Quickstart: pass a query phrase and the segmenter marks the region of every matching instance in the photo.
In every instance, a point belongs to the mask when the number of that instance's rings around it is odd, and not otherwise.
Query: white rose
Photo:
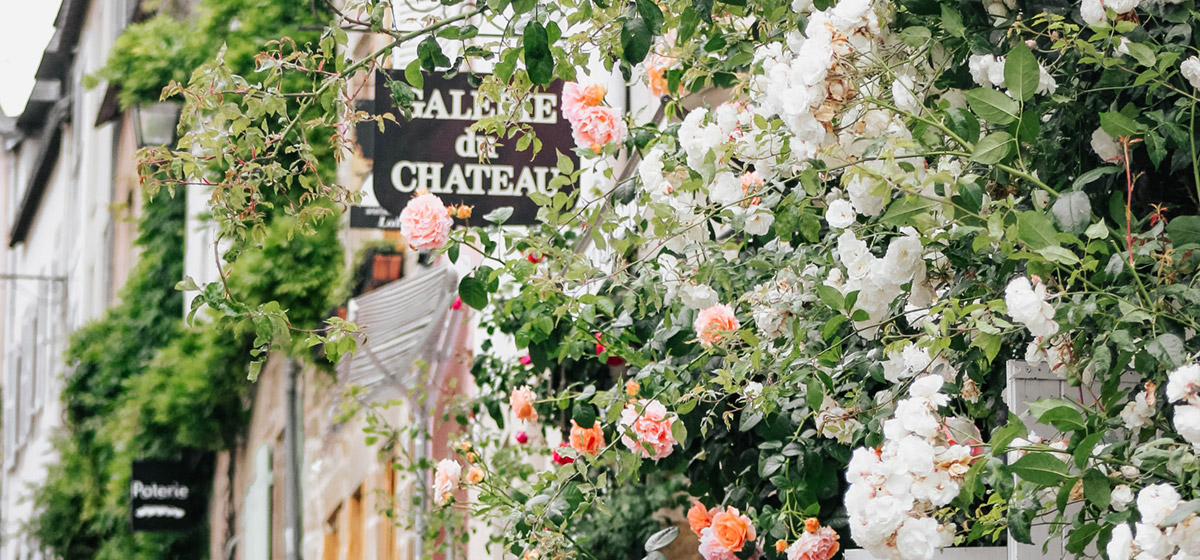
[[[1040,94],[1046,94],[1053,95],[1056,91],[1058,86],[1052,75],[1048,72],[1044,66],[1039,65],[1039,79],[1037,88],[1035,93]]]
[[[1143,488],[1138,494],[1136,501],[1138,510],[1141,514],[1143,522],[1157,526],[1180,504],[1181,498],[1177,491],[1170,485],[1165,483],[1160,483]]]
[[[1133,544],[1139,551],[1137,558],[1141,560],[1164,560],[1175,548],[1169,539],[1165,538],[1161,529],[1145,523],[1137,523]]]
[[[1183,76],[1193,88],[1200,89],[1200,60],[1196,56],[1192,56],[1182,62],[1180,69]]]
[[[1091,147],[1100,158],[1106,162],[1113,162],[1120,161],[1123,157],[1123,152],[1122,148],[1118,142],[1101,128],[1097,128],[1092,134]]]
[[[1100,0],[1083,0],[1081,6],[1081,18],[1089,25],[1096,25],[1105,21],[1106,15],[1104,6]]]
[[[1120,14],[1128,13],[1138,7],[1140,0],[1105,0],[1104,5],[1109,8],[1113,9],[1115,13]]]
[[[767,234],[775,219],[774,215],[770,211],[760,208],[756,210],[752,210],[746,215],[743,228],[747,234],[759,236]]]
[[[1125,407],[1121,410],[1120,415],[1127,429],[1134,430],[1140,429],[1149,426],[1154,409],[1148,403],[1146,392],[1142,392],[1137,395],[1134,400],[1126,404]]]
[[[1005,300],[1009,315],[1016,321],[1025,325],[1034,336],[1051,336],[1057,333],[1059,326],[1054,320],[1054,308],[1046,301],[1045,286],[1039,283],[1035,289],[1027,277],[1016,277],[1007,285],[1005,292]]]
[[[855,223],[857,216],[852,205],[849,201],[842,199],[836,199],[829,203],[827,210],[824,217],[832,228],[843,229]]]
[[[729,172],[722,172],[717,174],[709,188],[710,199],[714,202],[720,205],[729,205],[739,201],[745,197],[740,180],[737,176]]]
[[[915,85],[911,77],[904,75],[899,75],[893,82],[891,89],[894,101],[897,107],[902,110],[914,114],[919,113],[922,107],[921,103],[914,93]]]
[[[1133,545],[1133,535],[1128,525],[1124,523],[1114,526],[1110,540],[1106,548],[1109,560],[1130,560],[1134,552]]]
[[[698,284],[689,282],[683,286],[680,292],[681,299],[685,305],[697,310],[703,310],[718,304],[718,295],[712,288],[705,284]]]
[[[1120,484],[1113,489],[1111,493],[1111,504],[1116,511],[1122,511],[1126,510],[1129,504],[1133,501],[1134,497],[1130,486],[1126,484]]]
[[[906,430],[924,437],[933,437],[937,433],[939,425],[936,418],[925,401],[918,399],[905,399],[897,404],[895,411],[896,418]]]
[[[896,546],[902,560],[931,560],[941,545],[943,540],[937,521],[928,517],[907,519],[897,533]]]
[[[1185,440],[1194,445],[1200,446],[1200,407],[1193,405],[1177,405],[1174,410],[1174,424],[1177,430]]]
[[[1200,365],[1194,364],[1190,364],[1174,370],[1168,373],[1168,383],[1166,389],[1166,395],[1169,402],[1176,402],[1188,399],[1194,395],[1200,388]]]

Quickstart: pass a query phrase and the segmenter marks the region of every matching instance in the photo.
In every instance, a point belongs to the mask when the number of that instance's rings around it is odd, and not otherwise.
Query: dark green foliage
[[[653,476],[644,483],[628,484],[615,487],[610,495],[605,497],[604,503],[608,511],[592,509],[577,526],[575,538],[582,550],[587,550],[595,560],[625,560],[631,558],[639,558],[645,555],[644,544],[651,535],[663,528],[663,524],[655,515],[662,509],[673,509],[686,505],[683,480],[679,477]]]

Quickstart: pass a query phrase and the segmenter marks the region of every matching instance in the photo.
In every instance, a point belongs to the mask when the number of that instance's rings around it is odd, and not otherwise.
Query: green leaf
[[[514,211],[513,207],[506,206],[494,209],[483,216],[483,219],[491,223],[502,224],[508,220],[512,215]]]
[[[1129,54],[1139,65],[1147,67],[1154,67],[1156,60],[1155,52],[1151,47],[1130,41],[1126,38],[1122,38],[1123,46],[1128,50]]]
[[[541,23],[534,21],[526,25],[523,36],[523,44],[527,71],[531,82],[536,85],[548,85],[554,78],[554,58],[550,51],[547,31]]]
[[[447,67],[451,64],[449,58],[444,55],[439,43],[434,36],[430,35],[419,43],[417,49],[418,58],[421,62],[421,67],[427,71],[431,72],[435,71],[438,67]]]
[[[965,95],[972,110],[979,117],[990,122],[1001,125],[1006,125],[1016,120],[1019,110],[1017,102],[1000,91],[988,88],[978,88],[966,92]]]
[[[421,71],[421,59],[417,58],[410,62],[405,69],[404,74],[407,81],[411,86],[419,90],[423,88],[423,75]]]
[[[1184,245],[1195,244],[1200,244],[1200,216],[1194,215],[1176,217],[1169,221],[1166,227],[1166,232],[1172,243],[1176,247]]]
[[[576,424],[585,429],[594,427],[596,418],[596,411],[594,406],[581,402],[577,402],[573,410],[572,418]]]
[[[825,388],[824,384],[814,375],[806,384],[807,388],[805,398],[810,409],[814,411],[819,411],[824,400]]]
[[[934,201],[918,196],[905,196],[891,203],[879,221],[882,224],[900,226],[906,226],[915,225],[917,216],[930,212],[937,205]]]
[[[1097,432],[1086,437],[1077,445],[1073,453],[1073,460],[1077,468],[1083,468],[1095,448],[1103,438],[1105,434],[1102,432]]]
[[[977,162],[990,165],[999,163],[1005,160],[1011,153],[1013,146],[1013,138],[1008,132],[998,131],[989,134],[978,142],[970,159]]]
[[[474,276],[465,276],[460,282],[458,289],[459,295],[463,302],[473,308],[480,310],[484,309],[488,303],[488,294],[484,283]]]
[[[1019,99],[1023,101],[1032,98],[1038,87],[1040,70],[1038,63],[1031,50],[1022,42],[1018,42],[1006,55],[1004,70],[1005,83],[1010,92]]]
[[[1077,235],[1085,230],[1091,221],[1091,211],[1090,202],[1086,193],[1079,191],[1071,191],[1063,194],[1056,200],[1051,209],[1056,221],[1063,231]]]
[[[1050,409],[1039,416],[1039,421],[1044,424],[1048,424],[1053,426],[1061,431],[1071,431],[1081,429],[1085,427],[1085,422],[1080,412],[1073,407],[1069,406],[1061,406]]]
[[[1111,502],[1111,484],[1107,476],[1093,468],[1088,470],[1083,477],[1083,487],[1085,498],[1101,510],[1107,510]]]
[[[964,108],[950,108],[945,113],[945,117],[944,124],[960,138],[966,142],[973,144],[979,140],[981,128],[979,122],[974,114]]]
[[[993,433],[990,442],[992,456],[998,456],[1004,453],[1011,441],[1026,434],[1026,429],[1023,423],[1014,416],[1010,418],[1009,423],[1002,427],[996,429]]]
[[[1072,184],[1072,188],[1077,189],[1094,181],[1105,175],[1114,174],[1123,171],[1121,167],[1110,165],[1093,169],[1079,176]]]
[[[1137,136],[1143,127],[1135,120],[1116,111],[1109,111],[1100,114],[1100,118],[1101,128],[1107,133],[1115,138]]]
[[[627,19],[622,28],[620,39],[622,50],[622,59],[632,66],[644,61],[649,52],[652,36],[645,20],[640,17]]]
[[[648,538],[644,546],[645,552],[652,552],[664,548],[673,542],[677,537],[680,529],[676,526],[671,526],[655,533]]]
[[[659,35],[663,22],[663,13],[654,0],[636,0],[637,11],[646,24],[648,30],[651,35]]]
[[[1043,486],[1056,486],[1067,477],[1068,469],[1064,462],[1045,452],[1031,452],[1021,457],[1010,466],[1011,471],[1024,480]]]
[[[695,32],[701,17],[693,7],[689,6],[684,9],[680,17],[677,32],[677,36],[676,45],[684,45],[692,36]]]
[[[965,38],[965,26],[964,26],[961,13],[947,4],[941,4],[941,19],[943,28],[948,35]]]
[[[1059,245],[1056,236],[1056,231],[1053,225],[1045,215],[1035,211],[1018,212],[1017,221],[1019,239],[1034,250],[1046,247]]]

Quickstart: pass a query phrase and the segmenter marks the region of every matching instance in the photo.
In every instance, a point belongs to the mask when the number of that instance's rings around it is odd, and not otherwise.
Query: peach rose
[[[697,536],[701,535],[702,531],[710,526],[712,522],[712,516],[718,511],[717,508],[708,509],[704,507],[702,503],[698,501],[694,501],[687,513],[687,518],[691,529]]]
[[[734,552],[741,551],[747,541],[754,541],[757,534],[748,517],[740,513],[738,509],[728,506],[725,511],[717,513],[713,518],[711,528],[713,536],[717,543],[729,551]]]
[[[567,82],[563,85],[561,114],[570,121],[574,122],[579,114],[586,108],[600,106],[606,94],[606,87],[600,84],[585,86],[576,82]]]
[[[631,397],[636,397],[640,391],[641,387],[640,383],[633,379],[631,379],[626,382],[625,387],[626,394]]]
[[[622,442],[632,451],[640,454],[645,458],[657,460],[670,455],[676,442],[670,430],[675,419],[668,415],[666,408],[656,400],[640,400],[637,405],[630,402],[622,412],[620,422]],[[625,432],[632,431],[636,436],[636,440]]]
[[[480,467],[476,466],[472,466],[468,472],[467,479],[469,483],[474,484],[479,484],[485,477],[485,473]]]
[[[443,459],[438,464],[435,472],[433,492],[435,499],[439,504],[447,502],[450,498],[453,491],[457,489],[462,473],[462,468],[460,464],[453,460],[449,459]]]
[[[840,550],[839,537],[836,531],[828,527],[821,527],[814,531],[803,533],[800,537],[787,551],[787,560],[829,560]]]
[[[694,329],[702,345],[708,347],[712,347],[723,339],[723,335],[731,331],[735,331],[741,326],[731,307],[725,304],[717,304],[699,312],[694,323]]]
[[[516,390],[511,393],[509,403],[515,417],[520,421],[532,421],[537,419],[537,413],[533,406],[534,395],[530,388],[526,385]]]
[[[581,454],[588,454],[594,456],[598,455],[601,449],[605,446],[604,435],[599,423],[594,423],[591,428],[582,428],[572,419],[572,426],[569,436],[570,446],[575,450]]]
[[[625,124],[618,114],[611,108],[599,106],[582,108],[571,121],[574,138],[578,146],[582,148],[589,148],[599,154],[606,145],[612,142],[622,142],[626,134]]]
[[[453,221],[447,208],[437,196],[427,192],[423,192],[411,199],[402,211],[400,216],[401,226],[401,233],[413,248],[419,250],[430,250],[439,248],[445,245],[449,239]]]

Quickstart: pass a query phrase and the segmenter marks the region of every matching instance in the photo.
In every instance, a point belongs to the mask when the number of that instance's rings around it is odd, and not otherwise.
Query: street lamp
[[[139,147],[163,146],[174,144],[182,105],[176,102],[160,102],[148,105],[135,106],[132,110],[136,140]]]

